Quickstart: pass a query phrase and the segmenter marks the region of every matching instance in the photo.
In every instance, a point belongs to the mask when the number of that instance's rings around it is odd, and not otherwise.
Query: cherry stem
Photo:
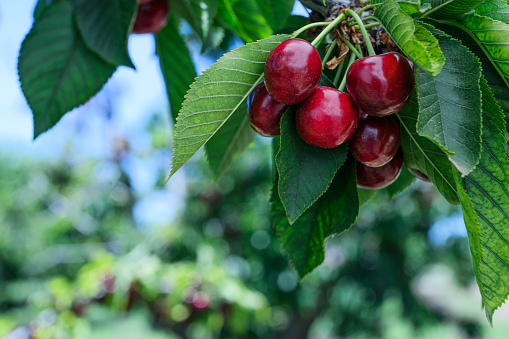
[[[334,87],[337,88],[338,86],[340,75],[343,74],[343,71],[347,62],[345,61],[347,60],[343,60],[338,67],[338,69],[335,75],[335,77],[333,81]]]
[[[328,24],[323,30],[311,43],[312,45],[316,47],[325,37],[330,31],[342,21],[345,19],[345,14],[341,13],[338,17]]]
[[[370,9],[375,8],[381,5],[381,3],[377,4],[371,4],[364,7],[360,9],[357,13],[358,14],[362,13],[362,12]],[[362,1],[361,2],[362,4]]]
[[[346,14],[351,16],[357,23],[358,24],[365,41],[369,56],[372,56],[377,55],[376,54],[371,43],[370,37],[361,19],[357,14],[357,13],[350,9],[347,9],[345,12]]]
[[[346,76],[350,67],[357,58],[357,54],[353,53],[352,52],[344,75],[340,85],[339,84],[338,90],[343,91],[346,86]],[[360,46],[357,46],[357,50],[360,54]]]
[[[333,52],[335,48],[336,42],[336,40],[334,40],[329,47],[329,48],[323,59],[322,64],[322,70],[323,70],[327,61]]]
[[[305,31],[310,28],[323,26],[327,26],[330,24],[327,22],[318,22],[310,24],[309,24],[300,28],[292,33],[292,37],[296,37]]]
[[[341,37],[344,43],[349,47],[350,51],[351,51],[356,54],[358,58],[362,58],[363,57],[353,45],[342,35],[341,36]]]

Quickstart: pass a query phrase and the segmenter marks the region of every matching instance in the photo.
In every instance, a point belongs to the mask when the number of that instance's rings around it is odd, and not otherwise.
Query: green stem
[[[323,59],[322,64],[322,70],[323,70],[327,61],[331,55],[334,50],[336,44],[336,40],[334,40],[330,46],[328,50]]]
[[[310,24],[309,24],[300,28],[292,33],[292,37],[296,37],[305,31],[310,28],[324,26],[328,26],[329,24],[329,22],[318,22]]]
[[[371,4],[364,7],[360,9],[357,13],[358,14],[362,13],[362,12],[370,9],[375,8],[381,5],[381,3],[377,4]]]
[[[370,0],[360,0],[360,4],[364,4],[370,2]]]
[[[341,37],[344,43],[349,47],[350,51],[351,51],[356,54],[358,58],[362,58],[363,57],[353,45],[342,35],[341,36]]]
[[[316,47],[330,31],[342,21],[345,19],[345,16],[342,12],[338,17],[328,24],[323,30],[311,43],[312,45]]]
[[[343,71],[347,62],[344,59],[339,66],[339,67],[335,75],[335,77],[333,81],[334,87],[337,88],[338,86],[340,75],[343,74]]]
[[[350,9],[348,9],[344,12],[348,15],[352,16],[359,26],[361,32],[364,38],[365,42],[368,52],[369,56],[372,56],[377,55],[376,54],[371,43],[369,34],[368,34],[364,25],[361,19],[357,14],[357,13]]]
[[[357,58],[357,55],[354,53],[352,53],[349,60],[348,65],[347,67],[341,83],[339,87],[337,88],[341,91],[344,91],[345,85],[346,87],[346,75],[350,67]]]

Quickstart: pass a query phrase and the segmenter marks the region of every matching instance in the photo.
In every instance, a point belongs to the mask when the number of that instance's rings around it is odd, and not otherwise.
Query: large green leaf
[[[507,1],[501,0],[488,0],[475,7],[475,12],[480,15],[489,17],[495,20],[497,20],[505,23],[509,23],[509,5]]]
[[[395,0],[399,5],[404,12],[410,15],[411,15],[420,11],[421,4],[421,0]],[[378,4],[383,2],[387,0],[371,0],[369,4]]]
[[[281,120],[281,147],[276,158],[276,162],[279,172],[278,192],[285,209],[290,224],[294,223],[297,218],[323,195],[332,181],[336,172],[345,162],[348,152],[347,143],[331,149],[326,149],[308,144],[299,136],[295,126],[295,110],[292,106],[283,116]]]
[[[417,125],[417,132],[421,135],[429,138],[449,154],[449,159],[464,176],[473,170],[479,161],[481,149],[481,94],[479,86],[479,81],[481,73],[480,63],[472,53],[457,40],[453,39],[429,25],[422,23],[437,36],[440,47],[447,61],[438,76],[431,76],[420,68],[416,68],[416,87],[418,94],[420,112]]]
[[[38,18],[39,16],[43,11],[49,3],[48,0],[37,0],[37,2],[33,12],[33,16],[34,20]]]
[[[507,43],[509,40],[509,25],[500,21],[491,19],[491,18],[473,13],[463,17],[462,25],[455,22],[446,22],[456,26],[466,31],[476,42],[480,46],[499,74],[505,82],[508,87],[509,85],[509,44]]]
[[[38,16],[22,45],[18,63],[18,69],[23,93],[34,115],[34,137],[54,126],[66,112],[83,104],[99,91],[116,69],[87,48],[77,32],[73,18],[73,5],[67,2],[59,1],[53,1]]]
[[[208,35],[211,26],[217,13],[218,7],[218,0],[172,0],[171,3],[172,12],[177,13],[181,18],[185,19],[198,35],[202,41],[205,41]]]
[[[165,82],[169,101],[172,115],[175,120],[184,100],[184,97],[188,90],[190,85],[194,80],[196,76],[196,72],[192,58],[185,42],[179,32],[179,21],[174,14],[171,14],[168,23],[165,28],[155,35],[156,49],[159,59],[161,69]]]
[[[264,69],[264,64],[269,52],[279,43],[291,37],[290,35],[276,35],[260,41],[243,46],[226,54],[195,80],[188,92],[178,117],[174,133],[172,167],[170,176],[183,166],[221,127],[240,106],[257,83],[261,81]]]
[[[415,95],[402,111],[396,114],[400,121],[401,125],[401,140],[400,142],[406,165],[411,168],[415,168],[427,175],[447,201],[453,204],[460,204],[456,187],[455,168],[441,149],[428,139],[417,134],[416,127],[418,112],[417,101]]]
[[[349,229],[357,218],[359,207],[355,175],[355,162],[351,158],[337,173],[328,191],[299,218],[291,226],[288,221],[284,207],[278,195],[277,176],[273,187],[271,199],[273,220],[276,231],[283,248],[291,263],[301,279],[308,273],[321,264],[324,259],[324,241],[331,235],[341,233]]]
[[[424,3],[428,3],[433,7],[425,14],[428,16],[439,19],[454,19],[463,14],[471,11],[476,6],[485,0],[423,0]]]
[[[264,16],[255,0],[244,0],[240,1],[228,0],[219,0],[218,13],[218,19],[222,22],[224,26],[228,27],[240,37],[245,42],[251,42],[256,40],[265,38],[273,34],[273,30],[267,20]]]
[[[134,68],[127,50],[127,38],[135,19],[135,15],[138,4],[138,0],[112,0],[108,1],[100,0],[75,0],[75,8],[77,25],[84,40],[88,47],[94,51],[111,64],[117,66],[123,65]]]
[[[424,70],[432,75],[437,75],[443,67],[445,60],[443,55],[440,50],[437,39],[428,31],[419,24],[414,22],[413,18],[403,11],[395,0],[387,0],[375,9],[374,15],[382,25],[385,30],[402,51]]]
[[[507,120],[509,113],[509,89],[503,79],[502,79],[494,66],[490,61],[481,48],[469,34],[458,27],[446,25],[441,25],[433,21],[433,25],[450,35],[454,36],[457,39],[473,53],[481,62],[483,76],[486,80],[495,98],[504,111]]]
[[[415,179],[415,176],[403,165],[401,172],[399,176],[396,180],[395,182],[388,186],[385,190],[387,194],[389,199],[391,199],[396,195],[400,193],[410,186]]]
[[[274,31],[278,30],[284,26],[286,21],[291,14],[296,0],[255,0],[258,6],[269,24]]]
[[[213,172],[216,179],[227,172],[231,167],[239,155],[243,153],[254,140],[255,136],[250,124],[247,113],[247,105],[245,100],[241,105],[205,145],[205,149],[209,165]]]
[[[474,261],[474,268],[488,319],[491,324],[494,311],[504,303],[509,293],[509,160],[505,148],[505,126],[502,112],[491,94],[486,82],[482,79],[481,84],[483,99],[483,150],[480,162],[475,170],[469,175],[458,180],[468,196],[460,194],[466,222],[469,233],[472,253]]]

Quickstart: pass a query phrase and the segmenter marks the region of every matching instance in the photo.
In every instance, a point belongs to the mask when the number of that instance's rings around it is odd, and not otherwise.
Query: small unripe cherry
[[[299,39],[289,39],[276,46],[269,54],[266,60],[264,71],[265,82],[268,92],[275,100],[288,105],[299,103],[305,99],[318,87],[322,72],[321,59],[319,54],[315,47],[305,40]]]
[[[249,120],[250,118],[251,127],[258,133],[263,136],[272,137],[280,135],[280,121],[281,117],[286,110],[287,106],[275,100],[269,95],[265,86],[264,82],[261,82],[256,85],[249,95],[247,101]]]
[[[336,89],[327,87],[318,87],[308,98],[299,105],[296,115],[296,127],[299,134],[303,140],[310,144],[324,148],[332,148],[340,145],[347,141],[354,133],[358,123],[359,117],[359,111],[355,104],[351,100],[349,95]]]
[[[400,129],[398,120],[394,116],[378,117],[368,115],[364,113],[361,113],[358,126],[355,132],[349,142],[349,148],[351,153],[357,161],[371,167],[379,167],[384,165],[392,159],[398,150],[400,141]]]
[[[380,167],[370,167],[360,163],[357,163],[357,186],[366,189],[380,189],[388,186],[396,180],[400,174],[403,162],[403,157],[401,151],[398,151],[391,161]]]

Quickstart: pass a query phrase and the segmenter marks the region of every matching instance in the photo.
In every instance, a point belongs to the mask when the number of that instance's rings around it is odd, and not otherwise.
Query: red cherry
[[[332,148],[340,145],[347,141],[355,132],[359,118],[359,113],[358,109],[351,99],[349,95],[336,89],[327,87],[318,87],[308,98],[299,105],[296,115],[296,123],[297,131],[304,141],[310,144],[324,148]]]
[[[263,136],[272,137],[280,135],[280,121],[282,114],[286,111],[287,106],[275,100],[269,95],[265,86],[264,82],[259,82],[251,92],[248,97],[247,103],[248,107],[248,114],[252,128],[258,133]]]
[[[413,90],[414,82],[414,75],[411,67],[406,58],[400,54],[393,52],[383,54],[359,59],[352,64],[347,73],[346,84],[349,93],[359,109],[371,115],[379,116],[383,116],[395,113],[399,111],[406,105],[410,98]]]
[[[417,178],[427,182],[431,182],[431,181],[428,176],[419,170],[411,168],[408,168],[411,173]]]
[[[165,27],[168,18],[169,6],[168,0],[154,0],[150,1],[144,0],[140,0],[138,10],[133,29],[132,33],[156,33]]]
[[[388,186],[396,180],[400,174],[403,162],[403,155],[398,151],[391,161],[380,167],[370,167],[361,163],[357,163],[357,186],[361,188],[370,189],[380,189]]]
[[[264,71],[265,81],[268,92],[275,100],[288,105],[299,103],[308,97],[318,86],[321,77],[322,69],[320,55],[313,45],[306,41],[301,39],[290,39],[281,43],[270,52],[267,58]]]
[[[394,156],[399,148],[400,138],[399,122],[394,116],[380,117],[371,116],[361,112],[358,126],[349,143],[349,148],[351,153],[357,161],[371,167],[379,167],[384,165],[390,161]]]

